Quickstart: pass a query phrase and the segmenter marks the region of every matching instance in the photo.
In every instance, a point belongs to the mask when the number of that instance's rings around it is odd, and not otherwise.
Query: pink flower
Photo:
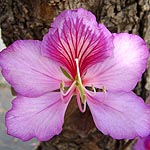
[[[76,10],[67,10],[61,13],[55,20],[48,32],[44,37],[42,42],[34,40],[18,40],[0,53],[0,65],[2,68],[2,73],[5,78],[14,88],[18,94],[12,103],[12,109],[7,112],[6,119],[7,133],[25,141],[35,137],[42,141],[46,141],[61,132],[64,121],[64,117],[66,109],[73,95],[76,95],[78,105],[81,112],[85,112],[87,104],[89,106],[96,126],[101,132],[116,139],[121,139],[126,138],[131,139],[137,136],[148,136],[150,129],[150,124],[149,109],[141,98],[137,96],[131,91],[140,79],[142,74],[145,70],[148,57],[148,50],[144,41],[138,36],[126,33],[116,34],[111,34],[103,24],[97,24],[95,16],[91,13],[81,8]]]
[[[150,150],[150,135],[147,136],[142,138],[140,137],[139,137],[133,147],[133,150]],[[150,95],[146,100],[147,104],[150,110]],[[150,67],[149,65],[148,67]]]
[[[133,148],[135,150],[150,150],[150,136],[149,136],[142,138],[138,138],[138,140],[135,144]]]

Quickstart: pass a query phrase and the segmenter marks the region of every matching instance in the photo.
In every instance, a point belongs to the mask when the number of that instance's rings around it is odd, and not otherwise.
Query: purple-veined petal
[[[31,97],[38,96],[50,91],[55,90],[60,88],[60,83],[63,81],[67,83],[64,84],[67,84],[68,79],[64,76],[59,66],[55,63],[47,58],[42,56],[40,52],[40,46],[41,42],[40,41],[28,40],[19,40],[21,41],[17,41],[4,50],[0,53],[0,65],[2,68],[2,73],[6,80],[13,86],[17,93],[19,93],[24,96]]]
[[[73,78],[76,76],[76,71],[75,58],[79,58],[79,65],[81,73],[82,76],[88,67],[94,64],[102,61],[112,54],[113,42],[113,36],[103,24],[99,25],[96,21],[96,19],[94,15],[90,12],[81,8],[80,9],[72,10],[66,10],[61,13],[55,20],[50,29],[48,33],[44,36],[41,47],[42,47],[42,53],[43,55],[52,59],[58,62],[69,71]]]
[[[133,150],[150,150],[150,136],[149,136],[142,138],[138,138],[138,139],[134,146],[133,145]]]
[[[12,109],[6,113],[6,121],[7,132],[8,134],[13,136],[19,138],[24,141],[30,140],[30,139],[35,137],[41,141],[46,141],[53,137],[54,135],[58,135],[61,131],[64,120],[64,116],[68,103],[64,103],[61,99],[60,94],[60,92],[55,92],[47,94],[34,98],[30,98],[19,96],[15,99],[13,100],[12,105]]]
[[[146,67],[147,60],[149,55],[148,50],[146,44],[143,39],[142,40],[139,36],[125,33],[120,33],[122,34],[114,34],[114,45],[115,47],[113,53],[113,57],[108,59],[102,63],[97,64],[89,69],[86,74],[84,83],[88,86],[93,85],[98,88],[102,88],[102,86],[105,86],[107,90],[112,91],[129,91],[133,89],[137,83],[141,78],[142,73],[145,71]]]
[[[132,92],[126,93],[122,92],[118,93],[109,92],[105,93],[100,92],[93,96],[94,97],[88,96],[87,98],[87,102],[91,111],[94,121],[97,127],[103,134],[108,135],[109,135],[115,139],[131,139],[136,137],[137,136],[143,137],[148,135],[150,132],[150,111],[148,107],[141,98],[137,96],[133,93]]]

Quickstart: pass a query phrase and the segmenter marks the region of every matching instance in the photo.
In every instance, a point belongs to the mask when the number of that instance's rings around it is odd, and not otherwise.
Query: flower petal
[[[150,148],[150,136],[149,136],[142,138],[138,138],[138,139],[134,146],[133,145],[133,150],[149,150]]]
[[[107,57],[111,55],[113,46],[113,40],[112,42],[113,37],[112,35],[107,29],[104,25],[98,25],[98,24],[94,15],[90,12],[81,8],[80,9],[72,10],[67,10],[63,11],[58,17],[57,16],[49,31],[44,37],[42,43],[42,53],[43,55],[52,59],[60,63],[66,69],[71,73],[72,77],[76,77],[76,73],[75,58],[79,58],[79,63],[81,74],[83,74],[88,67],[98,62],[100,62],[107,58]]]
[[[41,42],[40,41],[28,40],[19,40],[21,41],[17,41],[4,50],[0,53],[0,65],[2,68],[2,73],[6,80],[13,86],[16,91],[17,92],[24,96],[31,97],[38,96],[50,91],[60,88],[60,84],[62,81],[66,82],[68,81],[66,77],[63,74],[59,66],[55,65],[57,64],[53,62],[52,61],[45,57],[41,56],[40,50],[40,46]]]
[[[88,98],[87,102],[89,106],[95,123],[97,127],[103,134],[108,135],[109,135],[115,139],[125,139],[123,138],[131,139],[137,137],[135,136],[140,136],[142,137],[147,136],[150,132],[150,111],[148,107],[141,98],[137,96],[133,93],[132,92],[126,93],[118,93],[108,92],[106,93],[98,92],[95,97],[88,96]]]
[[[64,120],[64,116],[68,102],[67,104],[63,103],[63,102],[60,97],[60,92],[58,93],[54,92],[52,93],[43,95],[43,96],[35,98],[30,98],[19,96],[15,99],[13,100],[12,104],[12,108],[6,115],[6,122],[7,130],[8,134],[13,136],[19,138],[24,141],[30,140],[30,139],[35,137],[41,141],[46,141],[53,137],[54,135],[58,135],[61,131]]]
[[[84,83],[88,86],[94,85],[95,87],[102,88],[102,86],[105,86],[107,90],[112,91],[129,91],[133,89],[137,83],[141,78],[142,73],[145,71],[148,57],[148,50],[145,42],[138,36],[125,33],[120,33],[122,34],[114,34],[114,46],[115,46],[114,50],[114,54],[112,58],[108,58],[107,60],[92,67],[88,70],[87,71]]]

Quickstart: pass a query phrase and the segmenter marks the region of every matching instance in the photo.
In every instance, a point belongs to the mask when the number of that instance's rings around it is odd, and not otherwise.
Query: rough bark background
[[[85,8],[93,12],[96,16],[99,23],[104,23],[111,32],[127,32],[137,34],[144,38],[147,43],[150,44],[150,0],[0,0],[0,25],[2,29],[2,37],[4,41],[7,46],[12,43],[16,40],[21,39],[37,39],[41,40],[43,36],[48,30],[49,27],[55,16],[59,14],[62,10],[69,9],[73,9],[81,7]],[[131,146],[129,145],[130,141],[120,140],[114,140],[108,136],[105,136],[98,131],[95,127],[89,109],[83,114],[78,110],[75,99],[73,99],[70,104],[66,113],[65,122],[62,133],[51,140],[47,142],[42,142],[37,149],[40,150],[116,150],[131,149]],[[146,100],[149,95],[150,87],[150,72],[148,69],[143,76],[142,80],[138,84],[134,91],[140,96]],[[135,141],[132,141],[131,143],[131,144]]]

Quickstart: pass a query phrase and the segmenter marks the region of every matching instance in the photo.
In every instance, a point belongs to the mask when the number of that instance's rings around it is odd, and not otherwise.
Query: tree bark
[[[100,23],[104,23],[111,32],[127,32],[137,34],[144,38],[147,43],[150,44],[150,0],[88,0],[90,1],[84,0],[34,0],[36,1],[28,0],[0,0],[0,23],[2,30],[2,37],[4,41],[7,46],[19,39],[37,39],[42,40],[43,35],[47,32],[54,17],[58,15],[62,11],[66,9],[73,9],[81,7],[85,8],[89,10],[95,14],[98,22]],[[67,110],[65,117],[65,121],[61,135],[56,136],[47,142],[41,142],[37,150],[117,150],[130,149],[134,141],[122,140],[115,140],[109,137],[104,135],[96,129],[91,116],[89,109],[87,109],[85,113],[82,114],[77,107],[76,100],[73,98]],[[137,85],[134,91],[145,100],[148,98],[150,89],[150,72],[148,69],[144,74],[142,80]]]

